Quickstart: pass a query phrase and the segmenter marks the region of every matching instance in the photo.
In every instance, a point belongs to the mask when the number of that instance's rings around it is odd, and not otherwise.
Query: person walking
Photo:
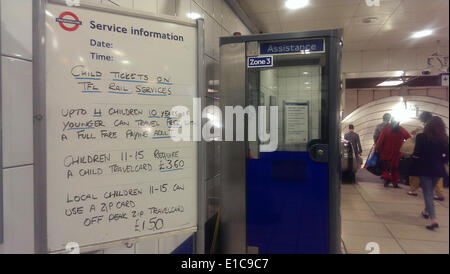
[[[345,134],[344,139],[351,143],[353,147],[353,149],[358,160],[358,164],[361,165],[362,163],[361,154],[362,156],[362,148],[359,134],[355,133],[354,131],[355,129],[353,124],[349,125],[349,132]]]
[[[425,209],[422,213],[423,217],[427,219],[431,219],[431,224],[425,228],[430,230],[434,230],[439,227],[436,214],[434,203],[433,191],[440,179],[446,175],[446,171],[444,165],[449,161],[449,140],[445,130],[445,125],[443,121],[440,117],[434,116],[426,125],[424,131],[422,134],[417,135],[415,148],[412,156],[414,160],[411,169],[411,174],[420,178],[420,184],[424,195]]]
[[[417,128],[416,130],[411,133],[412,138],[406,142],[402,148],[402,153],[408,157],[412,156],[415,145],[417,135],[422,134],[426,125],[433,117],[432,113],[425,111],[419,116],[419,120],[423,123],[424,127]],[[415,176],[410,176],[409,178],[410,190],[407,195],[414,196],[418,196],[417,190],[420,188],[420,178]],[[441,178],[438,182],[435,188],[435,194],[434,199],[440,201],[445,201],[444,188],[444,178]]]
[[[374,144],[376,144],[381,133],[384,129],[384,128],[388,126],[392,118],[392,115],[388,113],[385,113],[383,117],[383,122],[380,124],[376,126],[375,131],[373,136],[374,142]]]
[[[383,169],[382,178],[385,182],[385,187],[388,187],[391,182],[392,182],[394,188],[400,188],[398,184],[400,179],[399,164],[401,156],[400,149],[405,141],[411,137],[407,130],[400,126],[399,122],[392,119],[391,123],[383,129],[381,133],[375,146],[375,152],[379,154],[382,162]]]

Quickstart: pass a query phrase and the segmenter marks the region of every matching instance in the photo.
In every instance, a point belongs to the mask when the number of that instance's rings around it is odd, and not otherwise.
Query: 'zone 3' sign
[[[252,68],[269,67],[273,67],[273,56],[262,56],[258,57],[249,57],[248,60],[248,68]]]

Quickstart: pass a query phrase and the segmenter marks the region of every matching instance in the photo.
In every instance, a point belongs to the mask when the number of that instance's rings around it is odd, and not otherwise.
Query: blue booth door
[[[273,152],[262,152],[260,149],[263,144],[259,142],[248,142],[246,203],[247,229],[247,245],[249,253],[270,254],[320,254],[329,252],[329,200],[328,141],[327,85],[325,53],[320,54],[275,56],[273,68],[249,68],[247,72],[247,83],[246,100],[248,105],[271,106],[278,106],[278,149]],[[266,128],[271,128],[268,121]]]

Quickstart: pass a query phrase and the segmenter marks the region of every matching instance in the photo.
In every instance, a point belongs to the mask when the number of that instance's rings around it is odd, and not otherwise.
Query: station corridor
[[[365,250],[368,243],[378,243],[381,254],[449,254],[449,213],[448,188],[444,189],[446,198],[443,202],[435,201],[440,228],[434,231],[429,231],[425,228],[427,221],[421,217],[420,212],[425,208],[421,190],[418,197],[407,196],[408,186],[401,185],[402,189],[385,188],[381,182],[370,182],[366,180],[353,185],[342,185],[342,236],[345,254],[366,254],[370,252]]]

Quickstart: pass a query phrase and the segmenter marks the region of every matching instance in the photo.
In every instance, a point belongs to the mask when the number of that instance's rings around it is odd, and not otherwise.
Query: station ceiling
[[[368,7],[365,0],[310,0],[310,5],[304,8],[296,10],[290,10],[285,7],[285,0],[236,0],[257,27],[264,33],[271,33],[343,28],[345,33],[345,50],[368,50],[434,46],[439,39],[441,46],[449,46],[449,0],[381,0],[379,7],[375,6]],[[412,39],[411,34],[425,29],[431,29],[435,32],[430,36],[420,39]],[[370,18],[378,18],[370,23],[364,23],[363,21]]]

